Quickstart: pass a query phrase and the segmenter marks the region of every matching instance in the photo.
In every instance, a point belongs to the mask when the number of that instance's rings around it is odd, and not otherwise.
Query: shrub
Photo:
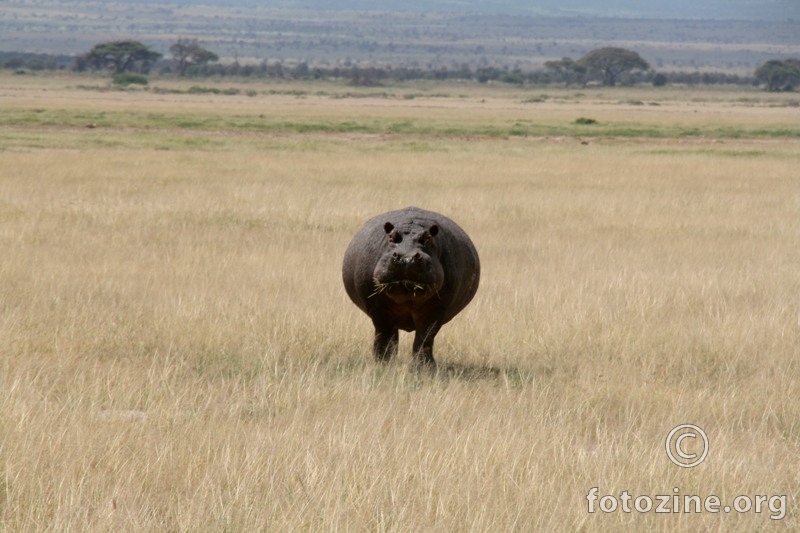
[[[148,81],[146,77],[141,75],[129,72],[122,72],[124,73],[116,74],[113,78],[112,83],[116,85],[123,86],[127,86],[132,84],[141,85],[147,85]]]

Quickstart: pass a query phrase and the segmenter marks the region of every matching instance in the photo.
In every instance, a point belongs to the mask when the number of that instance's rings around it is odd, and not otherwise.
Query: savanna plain
[[[357,89],[331,83],[241,82],[234,90],[191,90],[190,83],[156,79],[147,90],[108,90],[92,77],[2,75],[0,87],[0,531],[791,531],[800,528],[797,509],[800,492],[800,215],[800,110],[795,97],[750,90],[503,88],[468,84]],[[371,360],[371,323],[347,298],[341,282],[341,257],[351,237],[368,217],[411,204],[451,216],[471,235],[483,263],[477,298],[436,337],[437,374],[419,373],[410,366],[410,334],[401,335],[400,355],[387,366]],[[695,468],[679,468],[665,454],[666,434],[681,423],[694,423],[709,436],[708,456]],[[684,507],[684,495],[718,496],[718,512]],[[652,497],[653,510],[638,513],[633,498]],[[655,513],[658,495],[670,495],[669,513]],[[602,500],[591,514],[587,495],[594,486]],[[684,439],[683,450],[697,453],[699,439]],[[223,89],[236,82],[207,82]]]

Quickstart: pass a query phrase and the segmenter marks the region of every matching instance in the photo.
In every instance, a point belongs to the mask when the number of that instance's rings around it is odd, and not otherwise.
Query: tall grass
[[[601,141],[585,146],[573,140],[297,135],[262,137],[222,130],[201,147],[188,142],[197,135],[169,129],[103,132],[22,126],[2,132],[9,144],[0,153],[0,280],[0,529],[11,531],[194,531],[201,530],[486,531],[751,530],[797,527],[798,421],[798,197],[796,141],[703,141]],[[409,370],[410,336],[402,335],[399,361],[382,367],[370,360],[370,321],[348,301],[340,281],[340,259],[349,239],[368,216],[411,203],[450,215],[470,233],[482,257],[482,281],[476,300],[437,336],[438,376]],[[586,495],[595,486],[601,495],[715,494],[728,506],[737,495],[787,495],[785,518],[770,521],[770,513],[588,513]],[[695,422],[710,435],[710,456],[694,470],[679,469],[666,458],[663,441],[673,426]],[[340,101],[330,102],[317,113],[338,113]]]

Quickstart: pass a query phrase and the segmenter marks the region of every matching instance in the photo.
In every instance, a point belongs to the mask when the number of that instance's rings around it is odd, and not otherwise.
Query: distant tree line
[[[156,69],[159,73],[190,77],[231,76],[282,79],[344,79],[357,86],[378,86],[391,81],[432,80],[461,80],[522,85],[541,85],[558,84],[584,86],[594,83],[608,86],[650,84],[661,86],[673,84],[692,85],[732,84],[737,85],[764,85],[769,91],[789,91],[800,85],[800,59],[771,60],[761,66],[750,76],[713,72],[655,71],[635,52],[621,48],[609,47],[593,50],[577,60],[567,57],[545,63],[544,68],[525,72],[518,68],[485,66],[475,67],[465,64],[450,67],[386,66],[372,65],[313,66],[305,62],[263,61],[257,64],[219,63],[219,57],[198,44],[197,39],[182,39],[170,47],[170,57],[166,58],[138,41],[124,40],[98,44],[85,54],[78,57],[38,54],[0,53],[0,67],[20,72],[43,70],[106,71],[118,77],[147,83],[145,78],[137,78],[132,74],[145,75]]]
[[[22,72],[27,70],[30,71],[44,71],[67,70],[73,68],[75,61],[75,57],[68,55],[56,55],[37,53],[0,52],[0,67],[11,70]]]
[[[471,68],[468,64],[454,67],[425,68],[421,67],[361,66],[310,67],[307,63],[291,64],[278,61],[263,61],[258,64],[222,64],[208,65],[193,71],[188,75],[200,77],[216,76],[220,77],[233,76],[270,78],[275,79],[344,79],[356,86],[378,86],[395,81],[435,80],[474,81],[482,83],[501,83],[530,86],[561,84],[579,86],[584,86],[594,81],[587,77],[579,78],[545,69],[524,72],[519,69],[492,67]],[[623,85],[652,84],[658,86],[673,84],[692,85],[753,85],[757,83],[756,77],[717,72],[648,71],[630,72],[620,76],[616,83]]]

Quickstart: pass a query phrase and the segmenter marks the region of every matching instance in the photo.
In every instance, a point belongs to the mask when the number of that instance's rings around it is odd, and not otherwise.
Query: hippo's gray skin
[[[420,365],[435,367],[432,349],[435,336],[443,324],[447,323],[469,303],[477,291],[480,274],[480,266],[477,252],[469,237],[455,222],[440,214],[413,207],[409,207],[377,216],[367,221],[354,237],[345,252],[343,264],[343,279],[346,291],[351,300],[371,318],[375,329],[373,351],[377,360],[387,361],[397,353],[399,330],[416,331],[412,350],[416,361]]]

